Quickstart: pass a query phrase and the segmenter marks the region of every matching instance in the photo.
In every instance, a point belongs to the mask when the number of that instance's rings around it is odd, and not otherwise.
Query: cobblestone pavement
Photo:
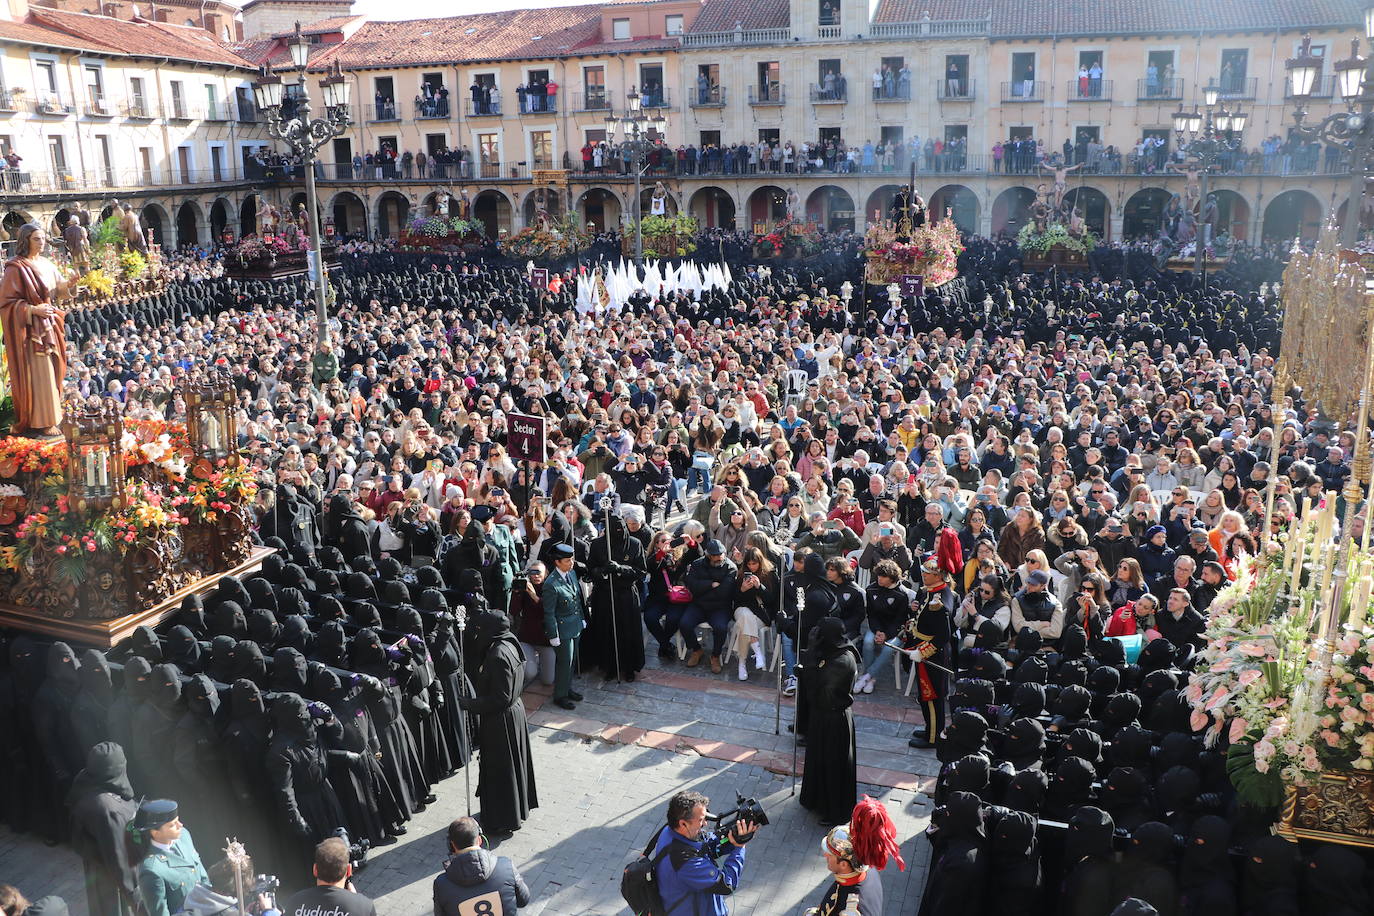
[[[716,811],[728,810],[737,791],[761,799],[772,822],[749,848],[742,889],[730,902],[734,916],[791,916],[816,903],[826,880],[818,845],[825,831],[791,796],[790,700],[783,703],[781,736],[773,734],[775,675],[750,669],[750,683],[737,682],[733,663],[721,674],[651,658],[649,666],[633,684],[603,683],[598,677],[580,677],[578,687],[587,699],[571,714],[546,705],[548,689],[536,684],[526,694],[541,805],[524,829],[498,847],[519,866],[536,899],[523,913],[550,916],[598,916],[628,913],[617,894],[621,870],[661,824],[667,800],[677,790],[689,787],[708,793]],[[909,751],[905,741],[920,718],[889,682],[856,701],[861,790],[884,800],[896,821],[908,870],[902,874],[890,865],[884,876],[888,915],[915,913],[929,852],[923,834],[930,810],[929,789],[938,767],[931,753]],[[360,890],[376,899],[382,916],[431,912],[431,883],[444,857],[444,831],[450,818],[466,812],[464,781],[461,773],[438,786],[439,801],[411,823],[408,835],[396,844],[375,851],[357,881]],[[18,885],[31,899],[53,892],[68,899],[74,916],[86,916],[80,864],[72,852],[0,829],[0,880]]]

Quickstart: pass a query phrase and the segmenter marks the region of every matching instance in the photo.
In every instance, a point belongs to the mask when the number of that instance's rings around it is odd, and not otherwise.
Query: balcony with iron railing
[[[723,108],[726,103],[726,91],[724,87],[716,86],[703,89],[699,87],[695,88],[690,92],[689,106],[693,108]]]
[[[121,107],[121,112],[125,118],[136,120],[152,120],[157,118],[156,111],[141,98],[125,101]]]
[[[1158,77],[1152,79],[1147,77],[1136,81],[1137,100],[1147,102],[1183,100],[1184,94],[1184,82],[1182,78],[1172,77],[1166,79]]]
[[[381,101],[374,101],[365,105],[366,118],[368,123],[394,122],[402,120],[404,113],[404,104],[390,99]]]
[[[904,84],[894,79],[889,86],[886,81],[882,87],[872,87],[871,92],[872,100],[877,103],[909,103],[911,99],[909,84]]]
[[[785,94],[784,87],[779,83],[776,82],[761,86],[751,85],[748,91],[748,103],[753,106],[781,106],[785,104]]]
[[[577,112],[603,112],[610,111],[613,106],[613,96],[611,91],[604,88],[594,88],[581,91],[574,92],[573,96],[572,111]]]
[[[682,48],[691,48],[737,46],[770,45],[791,42],[792,34],[790,28],[745,29],[694,33],[682,35]]]
[[[117,114],[115,106],[100,94],[90,94],[82,106],[82,114],[88,118],[112,118]]]
[[[544,93],[536,94],[527,90],[524,94],[517,92],[519,107],[519,113],[523,116],[539,116],[552,115],[558,113],[558,106],[562,99],[562,94],[558,93],[551,96]]]
[[[847,85],[840,87],[833,86],[828,89],[822,85],[810,84],[809,89],[810,100],[812,104],[842,104],[847,102]]]
[[[971,79],[947,79],[937,80],[937,100],[942,101],[970,101],[976,98],[976,82]]]
[[[19,101],[15,93],[8,90],[0,90],[0,112],[15,112],[19,110]]]
[[[237,116],[237,107],[233,102],[227,101],[207,102],[205,113],[205,120],[212,122],[226,122],[236,120]]]
[[[58,94],[46,92],[30,100],[30,109],[35,115],[51,117],[66,117],[74,113],[75,107],[64,99]]]
[[[186,170],[101,169],[85,172],[75,170],[61,171],[33,171],[6,169],[0,172],[0,184],[7,193],[36,195],[77,191],[137,190],[152,188],[172,188],[202,185],[220,185],[247,180],[224,169]]]
[[[453,109],[453,100],[451,96],[435,96],[429,97],[418,96],[419,101],[413,104],[413,118],[418,121],[427,120],[447,120],[452,117]]]
[[[1035,80],[1016,80],[1001,83],[1001,102],[1006,103],[1043,102],[1045,98],[1045,82]]]
[[[1111,101],[1112,95],[1113,81],[1088,77],[1070,81],[1066,88],[1066,98],[1071,102],[1092,102]]]
[[[494,91],[488,96],[483,98],[481,102],[474,101],[469,97],[465,102],[465,113],[467,117],[500,117],[502,113],[501,99],[499,93]]]
[[[163,107],[162,115],[166,120],[189,121],[199,119],[202,113],[184,102],[174,102]]]
[[[640,88],[641,101],[641,107],[645,109],[672,109],[671,94],[669,89],[661,87],[651,89]]]
[[[1216,89],[1220,99],[1229,100],[1252,100],[1256,98],[1257,88],[1257,77],[1228,77],[1212,79],[1207,85],[1207,89]]]

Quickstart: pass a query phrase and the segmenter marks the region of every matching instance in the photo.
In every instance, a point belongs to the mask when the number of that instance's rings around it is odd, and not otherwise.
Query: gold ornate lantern
[[[235,390],[228,372],[222,368],[217,367],[187,379],[183,386],[188,412],[188,438],[195,457],[207,459],[213,466],[222,460],[229,466],[236,466],[238,462]]]
[[[62,428],[68,450],[68,498],[76,511],[117,509],[122,507],[126,471],[126,462],[120,445],[123,429],[119,405],[112,400],[102,400],[98,406],[87,406],[71,399],[65,407]]]

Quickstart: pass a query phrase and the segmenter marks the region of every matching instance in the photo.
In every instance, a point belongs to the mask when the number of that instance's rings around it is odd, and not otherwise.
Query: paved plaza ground
[[[618,895],[621,870],[663,821],[667,800],[676,791],[689,787],[709,794],[716,812],[730,808],[736,791],[759,798],[772,821],[750,845],[740,892],[730,902],[734,916],[791,916],[818,902],[827,878],[818,845],[826,830],[790,796],[791,737],[786,731],[791,702],[783,706],[783,733],[775,736],[773,675],[752,670],[749,684],[736,681],[733,663],[720,675],[650,658],[650,666],[634,684],[602,684],[599,678],[582,678],[578,686],[587,699],[569,714],[547,703],[547,689],[536,686],[526,693],[541,806],[523,830],[499,845],[499,852],[512,858],[525,876],[535,900],[521,912],[541,916],[606,916],[629,913]],[[894,694],[890,682],[856,702],[861,790],[885,800],[896,823],[909,870],[899,874],[891,864],[884,876],[888,915],[915,913],[929,853],[923,834],[930,810],[929,790],[938,767],[931,753],[908,750],[906,741],[917,720],[910,702]],[[431,883],[444,858],[444,831],[450,818],[466,812],[464,781],[461,773],[437,786],[439,801],[414,820],[402,841],[375,851],[357,881],[359,890],[377,900],[380,915],[431,913]],[[0,880],[16,884],[32,899],[52,892],[66,897],[75,916],[87,914],[79,861],[67,848],[49,849],[39,841],[0,830]],[[204,858],[210,859],[208,838],[197,838]]]

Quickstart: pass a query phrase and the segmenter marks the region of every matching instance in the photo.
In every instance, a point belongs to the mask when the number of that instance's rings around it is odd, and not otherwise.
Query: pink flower
[[[1209,718],[1206,713],[1200,710],[1195,710],[1190,717],[1190,726],[1193,732],[1200,732],[1204,730],[1208,724]]]
[[[1190,704],[1195,705],[1201,702],[1202,696],[1202,688],[1201,684],[1193,683],[1188,686],[1185,694],[1187,699]]]
[[[1329,715],[1325,715],[1320,718],[1319,723],[1323,728],[1332,728],[1337,722],[1335,716]]]
[[[1258,680],[1263,676],[1261,671],[1257,669],[1250,669],[1241,673],[1238,680],[1239,686],[1243,689]]]
[[[1260,645],[1252,643],[1247,643],[1239,646],[1239,651],[1244,655],[1256,658],[1264,657],[1266,654],[1266,649]]]
[[[1363,713],[1357,708],[1353,706],[1347,706],[1340,712],[1340,719],[1344,722],[1360,723],[1364,718]]]
[[[1248,729],[1248,722],[1243,718],[1237,718],[1232,721],[1228,735],[1228,740],[1232,743],[1239,741],[1245,734]]]
[[[1339,746],[1341,738],[1338,733],[1328,730],[1322,730],[1321,736],[1328,746],[1334,748]]]
[[[1219,687],[1208,700],[1205,706],[1206,710],[1211,711],[1217,709],[1230,699],[1231,694],[1223,687]]]
[[[1231,668],[1233,661],[1231,657],[1227,656],[1220,659],[1210,667],[1210,671],[1216,673],[1225,672]]]

